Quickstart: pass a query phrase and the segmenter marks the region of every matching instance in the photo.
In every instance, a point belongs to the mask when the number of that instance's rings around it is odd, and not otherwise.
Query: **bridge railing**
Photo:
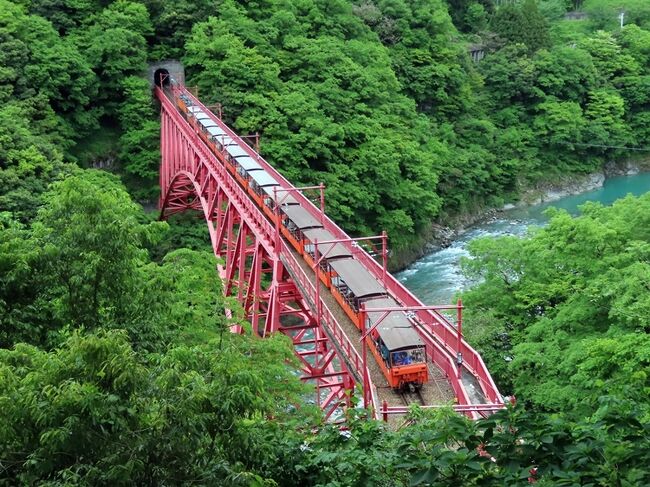
[[[161,92],[158,97],[165,106],[167,112],[176,122],[176,126],[183,132],[188,143],[196,153],[200,155],[214,175],[221,183],[223,191],[227,194],[229,201],[236,206],[241,214],[247,214],[247,222],[253,229],[268,252],[274,252],[273,241],[274,227],[257,206],[248,196],[225,168],[224,164],[202,143],[193,143],[194,134],[189,130],[187,122],[181,117],[176,108],[163,93],[159,88],[155,88]]]
[[[463,367],[477,379],[484,395],[489,402],[496,403],[502,403],[501,396],[481,357],[463,338],[459,350],[457,346],[457,333],[453,326],[444,316],[437,312],[431,311],[419,311],[415,314],[421,322],[425,324],[452,360],[456,358],[458,351],[463,355]],[[212,117],[214,121],[246,150],[250,156],[257,160],[263,168],[285,187],[292,188],[293,184],[285,178],[259,154],[255,151],[237,134],[188,91],[183,87],[178,87],[179,92],[183,92]],[[317,219],[322,222],[324,227],[338,239],[345,239],[350,238],[335,222],[317,208],[311,200],[299,192],[294,192],[292,196]],[[385,286],[391,295],[406,306],[422,306],[421,302],[390,273],[385,273]],[[352,246],[351,242],[341,243],[350,250],[361,263],[381,282],[384,275],[381,265],[364,250]],[[441,361],[439,356],[431,358],[448,374],[448,360]],[[466,392],[459,397],[459,401],[468,398]]]
[[[328,333],[331,337],[336,339],[337,346],[344,356],[349,366],[353,369],[358,380],[362,380],[364,368],[362,359],[353,344],[321,297],[321,303],[322,311],[321,322],[325,327]],[[309,277],[298,263],[285,241],[281,241],[281,252],[283,257],[283,261],[294,279],[304,292],[306,292],[311,303],[316,304],[316,289],[314,283],[314,279]],[[374,409],[377,412],[379,405],[377,401],[376,390],[368,371],[368,377]]]

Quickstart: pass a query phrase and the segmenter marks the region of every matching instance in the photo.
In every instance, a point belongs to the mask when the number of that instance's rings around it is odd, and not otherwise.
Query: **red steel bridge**
[[[336,320],[339,315],[322,293],[313,275],[281,234],[277,223],[268,218],[227,169],[225,155],[210,149],[192,124],[180,113],[176,103],[181,95],[210,116],[215,123],[232,138],[273,177],[337,239],[384,285],[390,296],[407,309],[426,347],[429,362],[442,371],[455,397],[453,408],[473,418],[487,415],[503,407],[503,401],[481,357],[461,336],[459,323],[452,323],[439,310],[425,306],[317,207],[183,86],[172,83],[164,88],[156,86],[155,93],[161,105],[161,132],[160,201],[161,219],[186,210],[200,211],[205,219],[214,253],[222,263],[218,268],[227,295],[235,296],[242,305],[254,331],[263,337],[276,332],[285,333],[291,338],[302,367],[302,378],[315,386],[317,402],[327,418],[336,418],[350,402],[351,393],[357,385],[374,414],[386,418],[391,414],[403,414],[407,407],[390,407],[381,403],[359,348],[360,333],[352,334]]]

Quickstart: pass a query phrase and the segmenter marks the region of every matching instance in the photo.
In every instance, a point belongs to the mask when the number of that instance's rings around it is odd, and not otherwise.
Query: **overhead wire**
[[[616,146],[600,144],[593,144],[573,142],[568,142],[560,141],[555,143],[587,147],[595,147],[602,148],[615,149],[635,151],[639,151],[643,152],[646,151],[650,151],[650,147],[636,147],[620,146]]]

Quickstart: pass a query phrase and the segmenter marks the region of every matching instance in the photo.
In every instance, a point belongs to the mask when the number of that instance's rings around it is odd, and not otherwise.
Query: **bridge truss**
[[[162,218],[189,210],[201,212],[205,220],[214,253],[220,260],[218,271],[223,280],[226,295],[233,296],[241,303],[255,333],[262,337],[280,331],[291,338],[302,367],[302,379],[314,385],[316,392],[316,400],[327,418],[337,417],[342,409],[350,404],[350,397],[355,385],[365,385],[364,397],[370,397],[375,413],[380,411],[373,383],[369,380],[362,360],[351,341],[360,337],[348,337],[318,292],[312,277],[306,274],[288,243],[281,237],[277,225],[272,223],[227,170],[224,155],[209,149],[190,123],[181,115],[174,102],[181,94],[212,117],[213,121],[237,142],[285,188],[294,187],[225,124],[182,86],[174,85],[164,89],[156,86],[155,93],[161,105],[161,154],[160,179],[161,195],[159,203]],[[422,309],[416,312],[431,361],[444,371],[457,398],[457,410],[473,418],[503,407],[502,399],[480,356],[463,340],[457,340],[456,331],[443,315],[432,310]],[[405,306],[423,308],[422,303],[388,273],[385,280],[388,292]],[[350,239],[341,229],[299,192],[293,190],[292,195],[315,215],[336,238]],[[355,246],[353,250],[356,258],[377,276],[382,276],[382,268],[370,255]],[[468,378],[480,391],[482,401],[471,400],[468,390]],[[392,411],[383,404],[382,415],[404,413],[396,408]]]

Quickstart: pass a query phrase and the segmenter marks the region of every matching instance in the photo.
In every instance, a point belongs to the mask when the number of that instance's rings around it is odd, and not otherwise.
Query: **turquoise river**
[[[523,236],[530,225],[544,225],[547,221],[544,211],[551,206],[564,209],[573,214],[579,213],[579,206],[589,201],[597,201],[605,205],[611,204],[616,200],[628,194],[640,195],[650,191],[650,173],[644,173],[632,176],[624,176],[607,179],[602,188],[577,195],[570,196],[548,203],[500,212],[496,217],[488,222],[472,226],[448,247],[428,254],[398,274],[397,278],[426,304],[449,304],[456,293],[469,284],[462,276],[459,265],[461,257],[469,255],[466,249],[469,241],[476,238],[489,236],[510,235]]]

